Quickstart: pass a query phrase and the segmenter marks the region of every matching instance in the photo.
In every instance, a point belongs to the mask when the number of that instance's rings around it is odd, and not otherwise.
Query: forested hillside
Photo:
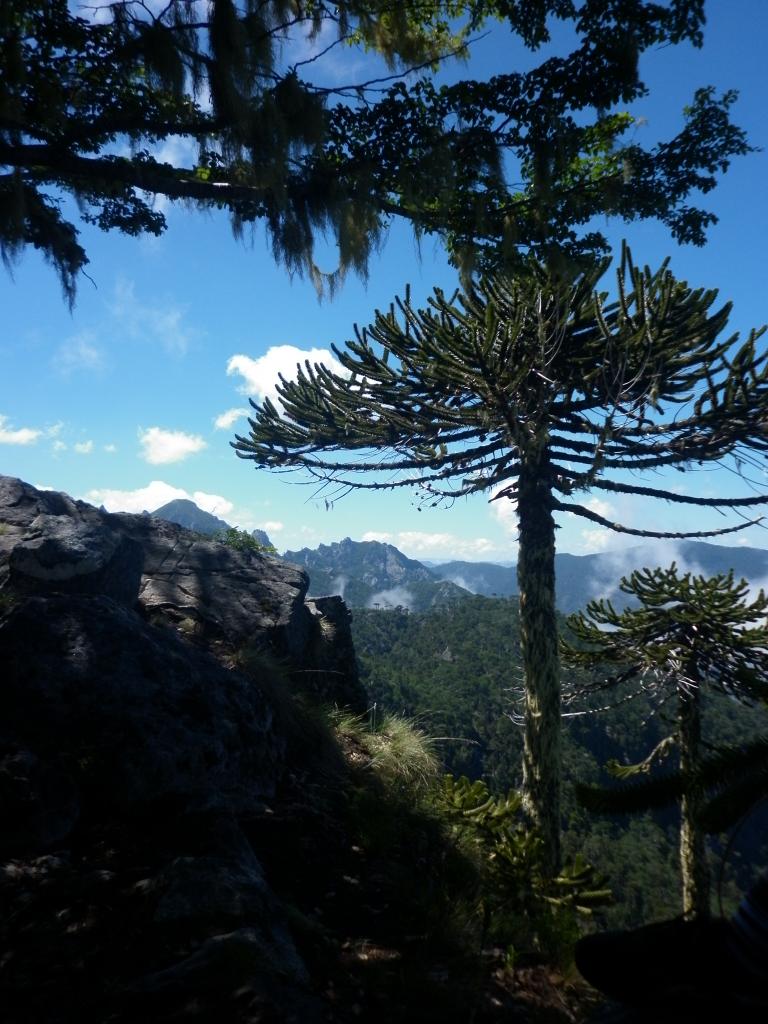
[[[451,607],[420,613],[397,610],[355,610],[352,628],[363,681],[368,692],[373,716],[395,711],[413,717],[437,739],[437,748],[448,772],[485,780],[496,794],[519,785],[522,730],[515,720],[515,701],[520,683],[520,636],[516,600],[473,596]],[[573,782],[609,781],[603,767],[611,758],[624,763],[639,763],[672,728],[665,708],[657,712],[640,697],[610,709],[589,714],[583,704],[568,708],[577,714],[565,719],[564,780],[565,853],[582,852],[609,878],[617,903],[606,913],[611,924],[628,925],[679,912],[676,812],[629,817],[595,817],[579,806],[574,794]],[[727,865],[723,895],[731,903],[759,866],[768,863],[768,845],[764,841],[765,816],[754,816],[740,832]],[[712,700],[705,705],[705,740],[711,745],[738,742],[766,727],[765,715],[727,700]],[[716,873],[722,860],[723,842],[717,839],[711,846]],[[565,690],[587,680],[574,673],[564,679]]]

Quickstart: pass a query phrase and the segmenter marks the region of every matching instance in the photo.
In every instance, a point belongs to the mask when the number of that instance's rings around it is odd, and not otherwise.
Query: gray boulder
[[[119,514],[114,517],[119,523],[123,534],[139,544],[144,553],[143,572],[137,598],[139,605],[151,621],[165,621],[184,630],[189,639],[207,646],[215,645],[230,654],[255,641],[281,655],[300,660],[309,637],[311,622],[304,601],[308,585],[307,575],[297,568],[257,552],[239,550],[195,534],[178,525],[153,518]]]
[[[109,514],[57,492],[41,492],[14,478],[0,477],[0,591],[11,590],[17,593],[50,593],[101,594],[130,605],[134,603],[140,585],[144,556],[140,546],[123,533]]]

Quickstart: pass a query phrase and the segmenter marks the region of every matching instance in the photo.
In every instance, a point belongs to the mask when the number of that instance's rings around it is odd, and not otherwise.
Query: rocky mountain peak
[[[222,533],[233,528],[226,521],[200,508],[192,501],[188,499],[174,499],[149,514],[155,517],[184,527],[198,533],[211,536]],[[273,547],[266,532],[260,529],[254,529],[250,533],[258,543],[264,547]]]

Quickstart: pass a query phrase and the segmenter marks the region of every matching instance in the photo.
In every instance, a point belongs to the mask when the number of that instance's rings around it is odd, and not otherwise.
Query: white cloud
[[[67,450],[67,444],[58,439],[53,442],[52,449],[54,453],[59,453]]]
[[[113,317],[118,320],[121,328],[130,337],[151,342],[158,342],[169,352],[176,355],[184,355],[199,332],[183,323],[184,310],[171,304],[165,305],[152,305],[143,303],[136,297],[134,284],[126,279],[120,279],[116,284],[113,301],[110,306],[110,311]]]
[[[217,516],[223,518],[233,511],[234,506],[233,503],[222,496],[199,491],[194,491],[191,497],[195,504],[204,511]]]
[[[0,415],[0,444],[19,445],[29,445],[35,443],[42,433],[41,430],[26,427],[13,429],[9,426],[5,425],[9,423],[8,417],[4,415]]]
[[[151,512],[172,500],[183,499],[194,501],[197,506],[205,511],[223,518],[233,509],[232,503],[222,496],[199,491],[189,492],[181,488],[173,486],[163,481],[154,480],[144,487],[133,490],[105,489],[90,490],[85,496],[86,500],[97,505],[103,505],[110,512],[121,512],[140,513],[146,510]]]
[[[103,446],[103,451],[109,454],[113,454],[117,452],[117,448],[115,444],[107,444]]]
[[[579,553],[596,553],[624,547],[627,543],[624,538],[628,535],[621,535],[596,523],[594,526],[586,527],[580,530]],[[605,519],[613,522],[617,515],[617,508],[609,502],[597,497],[592,497],[583,504],[586,508]],[[573,514],[569,513],[570,518],[574,518]]]
[[[142,457],[149,463],[154,465],[178,462],[198,452],[208,446],[201,436],[188,434],[181,431],[174,431],[164,430],[159,427],[152,427],[139,432],[139,439],[143,450]]]
[[[409,557],[420,558],[440,558],[476,560],[498,551],[491,540],[482,537],[471,539],[463,538],[451,533],[431,533],[420,531],[406,531],[390,532],[368,531],[361,537],[365,541],[376,541],[392,544]]]
[[[617,535],[611,531],[600,529],[593,532],[607,540],[589,538],[589,553],[601,553],[601,560],[589,583],[596,597],[609,598],[615,601],[618,607],[624,607],[627,599],[617,591],[620,579],[643,567],[653,568],[659,566],[666,568],[676,561],[679,574],[690,572],[695,576],[703,573],[701,566],[685,557],[679,540],[668,538],[643,539],[638,543],[638,538]],[[583,534],[592,534],[592,530],[584,530]]]
[[[483,537],[471,539],[461,538],[451,533],[427,533],[415,531],[402,531],[397,534],[397,546],[406,552],[411,551],[425,555],[430,553],[439,554],[450,553],[454,558],[475,557],[488,554],[495,550],[495,545],[489,540]]]
[[[349,374],[328,349],[317,349],[303,350],[291,345],[272,346],[264,356],[255,359],[243,354],[233,355],[227,362],[227,376],[240,375],[245,382],[237,388],[240,393],[256,397],[263,402],[266,397],[278,406],[277,386],[280,374],[288,380],[296,379],[298,365],[307,361],[311,364],[320,363],[341,377]]]
[[[391,608],[402,607],[411,609],[413,604],[413,596],[408,587],[395,587],[389,589],[380,591],[371,595],[366,604],[366,608]]]
[[[284,530],[284,524],[280,521],[266,521],[259,527],[268,533],[276,533]]]
[[[518,528],[517,507],[515,502],[504,496],[495,497],[509,485],[509,480],[497,486],[491,491],[490,502],[491,514],[497,521],[504,531],[513,535],[516,539]]]
[[[604,518],[608,519],[616,514],[615,506],[609,502],[597,497],[592,497],[584,503],[585,507],[596,514]]]
[[[159,480],[153,480],[148,485],[132,490],[108,489],[94,489],[84,494],[84,499],[98,506],[103,505],[109,512],[119,512],[140,513],[144,511],[152,512],[171,501],[181,499],[192,501],[201,509],[226,521],[232,525],[249,531],[255,528],[261,528],[270,533],[275,533],[283,529],[283,524],[277,521],[265,522],[256,522],[247,511],[237,509],[233,503],[224,496],[198,490],[191,492]]]
[[[596,553],[608,550],[616,543],[616,533],[600,526],[580,530],[581,544],[584,553]]]
[[[62,342],[53,360],[53,364],[61,373],[66,374],[79,370],[92,371],[98,371],[104,368],[105,362],[103,350],[97,345],[95,333],[90,330],[85,330]]]
[[[193,167],[197,164],[199,147],[193,138],[188,136],[171,136],[150,150],[152,156],[160,163],[167,163],[177,167]]]
[[[94,444],[92,440],[90,440],[83,442],[75,443],[73,447],[75,452],[84,455],[88,455],[92,453],[94,449]]]
[[[215,418],[214,425],[215,429],[220,430],[230,429],[236,421],[249,415],[249,410],[245,408],[231,408]]]
[[[105,489],[91,489],[85,496],[85,500],[97,505],[103,505],[109,512],[121,512],[140,513],[146,510],[153,511],[172,500],[179,499],[187,499],[191,497],[186,491],[168,484],[162,481],[154,480],[144,487],[133,490]]]

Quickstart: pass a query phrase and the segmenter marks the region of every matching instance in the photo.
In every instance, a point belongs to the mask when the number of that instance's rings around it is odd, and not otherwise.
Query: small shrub
[[[547,878],[542,871],[542,842],[526,825],[522,816],[522,799],[516,791],[510,791],[505,797],[493,797],[485,783],[447,775],[435,796],[436,805],[449,822],[460,845],[476,858],[481,880],[481,908],[485,941],[508,947],[510,961],[520,953],[541,955],[550,961],[565,966],[570,962],[574,944],[580,933],[578,915],[592,915],[593,909],[610,902],[610,892],[588,863],[579,856],[565,866],[555,879]]]
[[[213,540],[239,551],[249,551],[255,553],[273,556],[278,553],[273,545],[264,545],[245,530],[241,530],[236,527],[231,527],[213,535]]]

